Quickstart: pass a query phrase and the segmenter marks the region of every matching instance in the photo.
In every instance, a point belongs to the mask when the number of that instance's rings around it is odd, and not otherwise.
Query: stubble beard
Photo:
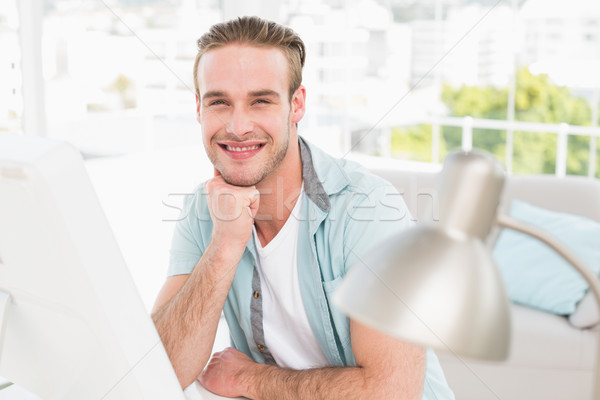
[[[234,171],[228,170],[222,167],[217,159],[215,152],[207,152],[208,157],[213,165],[219,172],[226,183],[236,186],[245,187],[253,186],[259,183],[263,180],[279,167],[287,155],[291,133],[289,123],[288,123],[283,140],[275,151],[275,152],[265,163],[262,167],[258,166],[259,170],[248,170]]]

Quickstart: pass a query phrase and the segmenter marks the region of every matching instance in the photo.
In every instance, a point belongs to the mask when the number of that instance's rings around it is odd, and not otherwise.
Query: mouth
[[[218,144],[224,151],[228,156],[234,159],[243,159],[251,157],[258,153],[265,145],[265,143],[252,142],[240,143],[220,143]]]
[[[239,146],[235,146],[223,144],[219,145],[227,151],[240,152],[256,150],[262,147],[263,146],[262,144],[247,146],[249,145]]]

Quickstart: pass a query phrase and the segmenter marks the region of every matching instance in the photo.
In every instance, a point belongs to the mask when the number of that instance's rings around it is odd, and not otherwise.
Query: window
[[[16,0],[5,0],[0,3],[0,47],[2,51],[0,55],[0,74],[3,78],[0,81],[0,131],[13,132],[18,132],[22,131],[21,119],[23,112],[23,106],[21,88],[21,73],[20,60],[21,58],[18,33],[19,24]]]

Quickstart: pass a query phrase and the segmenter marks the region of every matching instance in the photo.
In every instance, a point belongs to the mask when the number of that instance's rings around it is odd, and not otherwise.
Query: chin
[[[225,182],[231,185],[243,187],[248,187],[253,186],[259,183],[265,177],[261,176],[255,176],[243,174],[237,175],[231,175],[225,172],[220,171],[222,177]]]

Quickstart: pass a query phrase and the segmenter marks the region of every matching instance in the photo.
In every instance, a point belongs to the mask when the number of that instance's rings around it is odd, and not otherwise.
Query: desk
[[[186,388],[184,392],[188,400],[213,400],[232,399],[217,395],[203,388],[197,380],[193,384]],[[240,400],[244,398],[234,398]]]
[[[198,383],[197,380],[184,391],[187,400],[215,400],[232,399],[217,395],[207,390]],[[12,385],[0,391],[0,400],[41,400],[40,398],[21,387],[17,385]],[[1,378],[0,378],[1,382],[7,382]],[[244,398],[237,398],[238,400],[242,400]]]

